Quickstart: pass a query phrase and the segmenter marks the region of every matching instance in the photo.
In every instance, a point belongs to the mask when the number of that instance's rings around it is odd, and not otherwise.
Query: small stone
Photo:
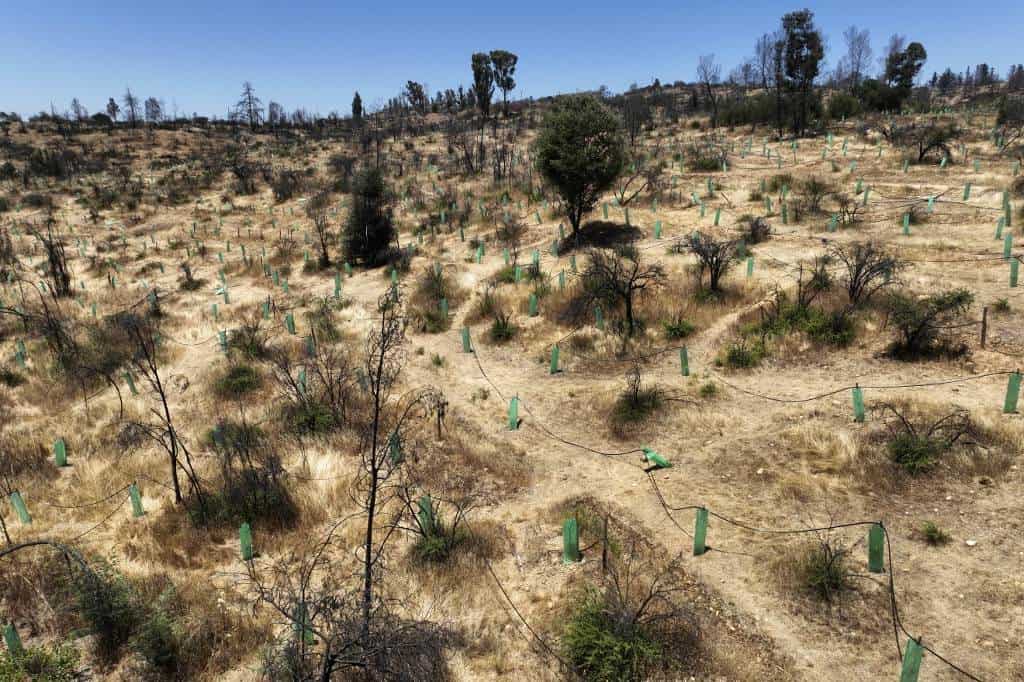
[[[973,547],[977,545],[977,541],[973,539],[969,539],[965,541],[965,544],[970,547]]]

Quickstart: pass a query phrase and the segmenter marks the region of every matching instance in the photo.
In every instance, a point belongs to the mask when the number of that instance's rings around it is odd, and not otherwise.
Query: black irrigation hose
[[[544,650],[561,664],[566,669],[578,675],[576,668],[551,647],[546,640],[542,638],[526,619],[511,597],[494,570],[491,561],[486,557],[482,557],[485,567],[497,586],[503,597],[517,617],[530,634],[530,635]],[[468,521],[465,525],[469,526]]]
[[[114,497],[128,490],[131,484],[124,486],[113,493],[102,499],[77,505],[73,505],[67,506],[41,500],[42,503],[51,507],[68,510],[85,508],[98,505],[108,501]]]
[[[1003,370],[932,382],[925,382],[912,384],[866,385],[857,384],[850,386],[846,386],[824,393],[804,398],[780,398],[766,395],[744,389],[728,382],[716,374],[720,382],[732,389],[747,395],[779,403],[794,404],[810,402],[829,397],[856,388],[878,390],[920,388],[960,383],[971,381],[994,376],[1001,376],[1015,374],[1018,370]]]
[[[76,536],[68,541],[68,544],[74,543],[79,541],[86,536],[90,534],[105,524],[123,507],[125,500],[130,499],[126,497],[111,509],[110,513],[99,522],[88,530]]]

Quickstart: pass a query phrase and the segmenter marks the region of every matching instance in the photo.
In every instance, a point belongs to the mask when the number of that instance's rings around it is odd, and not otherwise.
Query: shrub
[[[911,475],[921,474],[931,470],[938,464],[942,457],[952,449],[960,439],[966,435],[975,435],[975,428],[966,410],[956,410],[931,422],[910,419],[906,413],[890,403],[883,403],[877,408],[884,414],[889,414],[893,418],[885,422],[890,436],[886,448],[893,462]]]
[[[757,342],[748,345],[748,341],[744,338],[734,342],[727,347],[724,353],[724,357],[720,362],[726,366],[733,369],[750,368],[759,365],[764,356],[764,349],[763,345]]]
[[[845,93],[834,93],[829,100],[828,109],[829,117],[834,120],[838,120],[847,117],[853,117],[862,113],[863,109],[859,100],[852,95]]]
[[[816,308],[810,308],[811,313],[801,326],[802,330],[807,333],[808,337],[817,343],[837,347],[844,347],[853,342],[856,334],[856,329],[851,317],[842,311],[836,311],[826,312]]]
[[[893,461],[911,474],[917,474],[925,472],[933,468],[941,456],[949,448],[942,439],[908,432],[896,435],[886,446]]]
[[[334,415],[328,405],[314,401],[305,401],[297,403],[289,403],[285,410],[285,419],[290,429],[297,433],[313,435],[326,433],[335,429],[338,425]]]
[[[716,384],[712,382],[708,382],[700,386],[699,393],[702,398],[709,399],[714,397],[718,394],[718,389]]]
[[[952,539],[948,533],[931,521],[926,521],[922,526],[921,531],[921,535],[926,543],[932,546],[938,546],[946,544]]]
[[[272,179],[270,183],[273,191],[276,202],[280,203],[290,199],[302,189],[302,176],[298,171],[290,170],[280,170]]]
[[[490,339],[496,343],[503,343],[512,339],[515,335],[517,331],[517,326],[511,320],[511,314],[500,310],[496,310],[493,317],[492,324],[490,328]]]
[[[743,240],[746,245],[757,244],[771,239],[771,226],[765,217],[759,217],[746,216],[741,219],[741,223],[744,227],[743,234]]]
[[[813,595],[829,603],[846,591],[852,589],[853,573],[849,563],[851,550],[832,538],[825,537],[807,547],[797,558],[797,575],[802,585]]]
[[[950,356],[961,355],[967,351],[966,345],[956,343],[945,334],[946,330],[951,327],[966,313],[973,301],[973,295],[966,289],[961,288],[919,298],[899,292],[890,297],[890,320],[897,330],[897,339],[890,344],[889,351],[892,356],[904,360],[911,360],[923,357]]]
[[[695,326],[691,323],[683,318],[681,314],[678,314],[670,320],[663,321],[663,325],[665,332],[667,338],[673,340],[685,338],[695,331]]]
[[[216,380],[215,389],[217,394],[224,398],[239,398],[259,388],[262,383],[262,378],[259,372],[255,367],[245,364],[236,364],[230,366],[224,374]]]
[[[58,644],[51,648],[37,647],[26,647],[20,654],[13,654],[6,650],[0,653],[0,680],[15,682],[30,680],[34,682],[71,682],[81,679],[81,673],[78,667],[79,661],[79,651],[71,644]]]
[[[93,564],[91,572],[86,572],[77,577],[73,584],[73,593],[80,615],[94,636],[97,656],[104,662],[111,663],[119,658],[138,622],[138,600],[134,588],[123,574],[110,561],[98,561]]]
[[[662,648],[644,629],[630,622],[617,622],[609,611],[604,596],[594,588],[586,589],[579,597],[577,607],[571,612],[563,633],[563,646],[567,658],[581,673],[584,679],[605,682],[643,679],[646,672],[657,664],[662,655]]]

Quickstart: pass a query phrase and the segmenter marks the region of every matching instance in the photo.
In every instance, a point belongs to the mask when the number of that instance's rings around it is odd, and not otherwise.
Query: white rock
[[[965,541],[965,544],[970,547],[973,547],[977,545],[977,541],[973,539],[969,539]]]

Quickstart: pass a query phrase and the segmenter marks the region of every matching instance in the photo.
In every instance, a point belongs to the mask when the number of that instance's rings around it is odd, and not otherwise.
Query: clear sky
[[[119,98],[128,85],[141,98],[156,96],[180,112],[223,116],[236,100],[242,81],[251,80],[265,104],[273,98],[290,110],[302,106],[315,113],[349,113],[353,91],[359,90],[367,106],[397,94],[409,78],[426,83],[431,91],[470,83],[470,53],[504,48],[519,55],[516,96],[537,96],[606,86],[619,92],[633,82],[692,80],[699,54],[716,53],[725,74],[749,54],[758,35],[777,28],[781,15],[804,5],[766,0],[758,2],[609,2],[597,0],[572,6],[554,1],[522,0],[514,2],[383,2],[315,1],[273,2],[228,0],[146,2],[41,0],[9,0],[0,11],[0,110],[29,114],[55,106],[62,112],[76,95],[91,113],[102,110],[109,95]],[[925,44],[929,57],[921,75],[987,62],[1004,78],[1009,64],[1024,62],[1024,1],[990,0],[979,2],[920,0],[850,0],[810,5],[827,40],[829,69],[845,50],[841,32],[852,23],[870,30],[876,57],[893,31]]]

